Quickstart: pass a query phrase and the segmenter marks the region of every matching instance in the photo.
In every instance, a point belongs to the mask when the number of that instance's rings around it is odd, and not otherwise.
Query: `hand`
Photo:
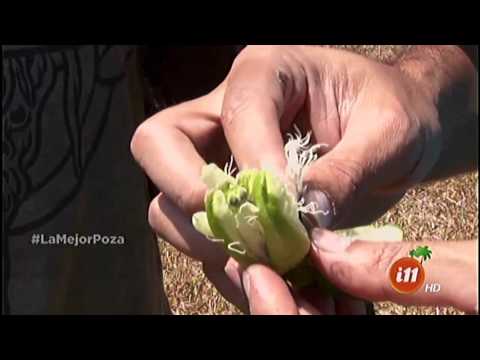
[[[294,122],[304,130],[312,130],[316,142],[330,144],[328,148],[305,174],[305,181],[311,191],[305,194],[307,201],[315,201],[331,215],[317,218],[315,222],[324,227],[344,227],[371,222],[399,200],[410,185],[425,176],[436,161],[440,134],[436,108],[430,91],[395,67],[380,64],[349,52],[310,46],[253,46],[245,49],[236,59],[229,75],[221,85],[208,95],[162,111],[144,122],[137,130],[131,145],[135,158],[160,190],[160,195],[152,201],[149,211],[149,221],[154,230],[182,252],[203,262],[206,275],[227,299],[242,307],[246,304],[242,293],[239,271],[216,244],[211,243],[195,231],[191,225],[191,214],[203,208],[203,198],[206,188],[200,179],[201,168],[207,162],[214,162],[221,166],[227,162],[231,150],[240,169],[251,167],[270,167],[283,174],[285,165],[282,134],[292,129]]]
[[[253,315],[366,315],[365,302],[346,295],[335,298],[321,293],[318,288],[304,288],[298,291],[293,291],[278,274],[264,265],[256,264],[247,268],[243,273],[243,286],[249,302],[249,313]]]
[[[375,243],[359,240],[353,241],[338,237],[335,233],[325,230],[315,230],[313,234],[313,244],[310,256],[312,261],[321,272],[340,289],[359,298],[374,301],[390,301],[405,305],[430,305],[453,306],[468,313],[478,313],[477,293],[476,250],[476,241],[407,243]],[[334,309],[325,302],[318,301],[321,295],[316,293],[317,300],[310,293],[308,297],[293,296],[287,286],[279,276],[265,266],[253,265],[244,272],[244,282],[250,303],[251,314],[296,314],[300,313],[323,314],[332,314]],[[425,266],[425,284],[439,283],[441,291],[437,293],[426,293],[423,288],[412,294],[401,294],[395,291],[389,282],[389,269],[396,260],[407,256],[412,247],[428,245],[432,251],[432,258]]]

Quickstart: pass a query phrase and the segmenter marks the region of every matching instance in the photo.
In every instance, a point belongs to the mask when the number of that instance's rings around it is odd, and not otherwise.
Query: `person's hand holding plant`
[[[254,46],[245,48],[235,61],[229,74],[223,83],[208,95],[164,110],[144,122],[137,130],[132,142],[132,151],[136,159],[160,190],[160,194],[152,201],[149,211],[150,224],[160,236],[188,255],[202,261],[205,273],[227,299],[245,309],[246,304],[241,287],[241,271],[235,261],[231,261],[222,249],[194,229],[190,220],[193,214],[204,209],[204,198],[207,187],[200,177],[204,164],[215,163],[223,167],[232,153],[239,169],[270,169],[288,183],[283,134],[292,131],[294,123],[304,132],[312,130],[314,142],[329,145],[319,149],[319,158],[308,167],[303,175],[305,202],[314,202],[321,212],[310,218],[310,223],[319,228],[339,229],[371,223],[398,201],[409,187],[432,175],[441,176],[468,169],[471,164],[445,155],[455,153],[446,146],[459,133],[458,129],[468,129],[468,119],[461,118],[453,124],[444,120],[439,106],[443,100],[445,88],[461,85],[468,88],[471,64],[457,47],[444,47],[444,62],[435,62],[438,72],[434,73],[426,66],[417,66],[418,59],[414,56],[406,58],[394,65],[384,65],[349,52],[313,46]],[[361,302],[343,298],[333,300],[316,295],[314,301],[308,295],[296,297],[303,312],[313,312],[311,304],[328,303],[333,313],[363,312]],[[463,111],[472,107],[466,96],[464,101],[455,105]],[[451,55],[458,62],[453,71],[449,61]],[[440,157],[445,160],[438,166]]]

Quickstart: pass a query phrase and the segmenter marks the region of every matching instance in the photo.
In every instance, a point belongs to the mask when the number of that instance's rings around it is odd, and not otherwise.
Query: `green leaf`
[[[227,253],[245,266],[254,263],[264,263],[286,278],[296,287],[302,287],[313,282],[325,289],[339,292],[309,263],[307,255],[310,249],[310,238],[299,216],[297,200],[280,178],[268,171],[251,169],[242,171],[234,178],[225,173],[213,163],[202,168],[202,178],[209,190],[205,197],[205,211],[194,214],[192,221],[196,230],[212,239],[221,239]],[[369,241],[402,241],[404,232],[398,227],[391,224],[381,227],[365,226],[342,230],[337,233]],[[417,256],[417,250],[410,251],[410,256]],[[431,251],[425,253],[425,258],[430,258]]]
[[[238,213],[235,215],[237,224],[237,227],[241,237],[249,253],[253,255],[260,261],[268,265],[268,258],[267,254],[263,228],[258,218],[259,214],[259,210],[256,206],[249,202],[246,202],[240,206]]]
[[[398,226],[387,224],[387,225],[376,227],[372,225],[367,226],[363,226],[340,230],[336,231],[336,233],[342,236],[351,237],[356,239],[368,241],[389,242],[398,242],[403,240],[403,232]],[[414,255],[413,249],[409,254],[413,257]]]
[[[193,215],[192,219],[192,223],[195,229],[202,234],[208,238],[214,238],[214,236],[213,232],[210,227],[208,220],[207,213],[204,211],[200,212],[198,212]]]
[[[259,218],[264,230],[267,248],[271,266],[280,274],[284,274],[299,264],[308,253],[310,246],[310,241],[307,233],[303,225],[300,221],[297,212],[292,217],[291,204],[291,198],[289,198],[286,188],[275,176],[265,171],[259,171],[254,178],[253,185],[253,196],[254,202],[259,209]]]
[[[229,255],[234,258],[242,264],[249,264],[255,261],[254,259],[246,253],[246,248],[244,254],[241,253],[242,247],[242,239],[237,229],[235,217],[228,205],[223,192],[219,190],[214,190],[207,194],[206,204],[207,216],[209,224],[215,238],[224,240],[224,246]],[[238,251],[232,250],[233,249],[238,249]]]
[[[202,180],[207,186],[210,190],[218,188],[222,186],[226,183],[235,183],[235,179],[227,174],[223,171],[215,164],[209,164],[202,167],[201,178]]]

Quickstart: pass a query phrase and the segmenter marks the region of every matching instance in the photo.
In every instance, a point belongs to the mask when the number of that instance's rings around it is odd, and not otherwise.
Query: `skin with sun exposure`
[[[136,159],[161,191],[149,208],[149,221],[156,232],[184,253],[203,262],[204,271],[225,297],[245,310],[248,306],[241,284],[242,269],[219,247],[194,230],[190,220],[193,213],[203,210],[203,201],[207,188],[200,176],[202,167],[207,163],[225,164],[232,153],[240,170],[251,168],[268,168],[287,178],[283,134],[291,131],[295,123],[303,131],[312,130],[314,143],[329,144],[317,150],[320,156],[304,173],[306,203],[314,202],[330,216],[315,216],[316,226],[332,229],[350,227],[372,222],[398,201],[409,187],[421,181],[444,177],[473,169],[475,165],[468,157],[458,156],[458,147],[446,147],[472,133],[471,116],[463,116],[454,123],[442,113],[441,103],[446,89],[453,85],[457,88],[472,90],[475,69],[469,59],[455,46],[415,48],[395,65],[384,65],[348,52],[311,46],[259,46],[246,48],[237,58],[224,82],[208,95],[164,110],[146,121],[139,127],[132,141],[132,150]],[[282,280],[261,267],[260,273],[267,274],[272,281],[270,291],[282,295],[275,304],[267,302],[259,309],[254,299],[249,299],[252,313],[364,313],[364,303],[343,297],[332,299],[318,293],[294,294],[286,293]],[[473,97],[466,96],[453,103],[458,112],[474,111]],[[247,283],[258,284],[259,268],[254,266],[255,274]],[[435,64],[435,72],[430,71],[430,63]],[[351,294],[357,295],[353,289],[348,289]],[[243,273],[251,275],[251,268]],[[354,256],[352,261],[361,259]]]

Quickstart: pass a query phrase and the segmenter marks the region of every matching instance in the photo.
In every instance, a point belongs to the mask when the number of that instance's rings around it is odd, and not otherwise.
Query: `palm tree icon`
[[[428,260],[432,258],[431,257],[432,252],[428,246],[419,246],[414,250],[412,249],[409,253],[410,257],[414,257],[421,258],[420,263],[422,264],[423,262]]]

